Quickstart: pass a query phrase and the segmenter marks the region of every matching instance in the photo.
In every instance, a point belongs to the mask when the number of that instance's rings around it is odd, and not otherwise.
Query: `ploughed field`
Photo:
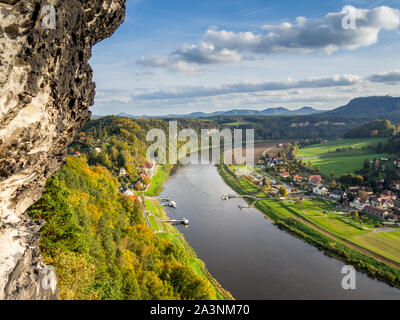
[[[284,147],[279,147],[279,143],[284,145],[288,143],[288,141],[270,141],[268,142],[263,142],[255,143],[254,146],[254,160],[257,161],[263,158],[266,154],[270,157],[278,157],[279,153],[284,151]],[[225,161],[229,163],[230,163],[231,159],[233,159],[233,163],[237,163],[236,162],[233,155],[233,150],[230,150],[225,153]],[[242,154],[245,158],[247,150],[247,149],[243,148],[242,153]]]
[[[338,177],[342,174],[354,173],[362,168],[365,159],[373,160],[376,158],[388,158],[389,154],[384,153],[378,154],[372,149],[368,148],[376,146],[379,142],[384,143],[388,138],[374,138],[372,139],[345,139],[337,141],[334,141],[323,144],[310,145],[300,149],[297,154],[299,158],[305,161],[311,161],[313,167],[320,167],[322,174],[329,176],[331,171],[334,171],[336,177]]]

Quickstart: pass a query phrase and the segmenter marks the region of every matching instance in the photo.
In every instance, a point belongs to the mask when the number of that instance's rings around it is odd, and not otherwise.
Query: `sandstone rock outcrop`
[[[46,180],[60,168],[66,156],[66,147],[72,140],[74,135],[90,118],[89,106],[94,103],[95,85],[92,81],[92,70],[88,62],[91,56],[91,48],[98,42],[112,35],[125,18],[125,0],[0,0],[0,299],[58,299],[58,289],[42,286],[46,279],[45,266],[41,258],[38,243],[41,222],[34,222],[24,213],[32,204],[39,199]]]

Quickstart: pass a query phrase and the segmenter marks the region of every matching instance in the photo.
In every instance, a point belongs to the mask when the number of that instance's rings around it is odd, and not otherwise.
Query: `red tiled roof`
[[[144,165],[144,167],[149,168],[153,168],[154,165],[148,162],[147,161]]]

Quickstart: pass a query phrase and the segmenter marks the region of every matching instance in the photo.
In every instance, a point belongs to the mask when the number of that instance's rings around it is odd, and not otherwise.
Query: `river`
[[[189,165],[178,168],[166,183],[162,196],[170,196],[178,205],[177,209],[166,208],[167,213],[171,219],[185,217],[190,220],[190,227],[177,226],[198,255],[206,264],[207,270],[237,299],[400,299],[400,291],[361,273],[356,274],[356,290],[343,290],[340,284],[344,276],[341,272],[344,263],[325,255],[317,249],[277,228],[256,209],[239,209],[238,205],[247,205],[243,199],[221,200],[223,194],[236,194],[222,180],[213,165]]]

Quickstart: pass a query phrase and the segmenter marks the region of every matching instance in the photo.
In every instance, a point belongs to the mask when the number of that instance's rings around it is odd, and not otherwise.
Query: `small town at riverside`
[[[400,159],[395,154],[386,154],[380,150],[387,139],[377,138],[362,138],[358,139],[336,139],[331,141],[324,139],[312,144],[306,141],[298,141],[291,143],[276,142],[275,146],[268,149],[261,153],[254,166],[246,165],[220,165],[218,170],[223,179],[238,195],[222,195],[223,200],[239,197],[246,199],[250,206],[259,209],[279,227],[312,244],[329,254],[345,261],[358,261],[358,269],[398,287],[400,284],[395,280],[400,264]],[[385,267],[389,268],[380,275],[377,270]],[[321,162],[327,156],[331,161]],[[343,161],[351,165],[343,165]]]

